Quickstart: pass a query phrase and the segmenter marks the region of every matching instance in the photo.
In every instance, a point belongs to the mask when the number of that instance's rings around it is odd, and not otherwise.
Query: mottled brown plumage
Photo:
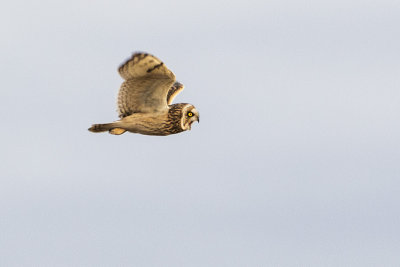
[[[175,75],[166,67],[164,63],[157,58],[147,53],[134,53],[132,57],[119,67],[119,73],[124,80],[119,91],[118,98],[118,112],[121,119],[112,123],[100,124],[95,124],[88,130],[94,132],[100,132],[109,131],[110,134],[119,135],[127,131],[134,133],[138,133],[148,135],[158,135],[162,136],[179,133],[191,129],[191,124],[195,121],[199,121],[199,113],[193,105],[185,103],[175,104],[171,104],[176,95],[183,90],[184,86],[180,83],[175,81]]]

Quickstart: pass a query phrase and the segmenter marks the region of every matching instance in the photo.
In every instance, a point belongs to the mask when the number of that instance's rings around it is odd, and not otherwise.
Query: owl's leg
[[[112,128],[114,129],[110,129],[109,132],[111,134],[116,135],[120,135],[126,132],[126,130],[121,128]]]

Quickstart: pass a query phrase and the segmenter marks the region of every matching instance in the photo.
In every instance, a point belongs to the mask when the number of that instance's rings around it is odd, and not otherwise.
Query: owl
[[[199,122],[199,113],[193,105],[186,103],[171,104],[176,95],[182,91],[184,87],[181,83],[177,82],[175,76],[162,61],[152,55],[145,53],[134,53],[131,58],[121,65],[118,70],[120,75],[124,80],[121,86],[118,94],[117,109],[119,114],[120,120],[109,123],[92,125],[88,130],[92,132],[103,132],[107,131],[111,134],[118,135],[128,132],[147,135],[164,136],[179,133],[190,129],[194,121]]]

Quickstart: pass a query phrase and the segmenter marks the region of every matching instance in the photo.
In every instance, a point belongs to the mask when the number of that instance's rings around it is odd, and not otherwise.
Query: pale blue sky
[[[0,12],[1,50],[0,110],[2,115],[0,166],[0,266],[398,266],[400,262],[400,122],[400,2],[396,1],[169,1],[21,1],[4,3]],[[192,131],[168,137],[156,137],[127,134],[115,136],[87,132],[91,123],[117,120],[116,97],[121,80],[116,68],[135,51],[146,51],[162,59],[186,87],[175,101],[193,103],[201,113],[201,123],[192,126]]]

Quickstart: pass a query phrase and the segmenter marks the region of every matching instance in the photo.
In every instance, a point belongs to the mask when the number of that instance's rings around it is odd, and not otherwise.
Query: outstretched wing
[[[120,88],[118,96],[118,110],[120,118],[136,113],[158,112],[168,108],[167,97],[170,90],[175,81],[175,76],[164,64],[161,60],[147,53],[134,53],[132,57],[119,67],[119,72],[122,78],[125,79]]]
[[[167,96],[167,104],[170,105],[175,97],[181,92],[184,88],[183,84],[179,83],[180,82],[175,82],[169,90]]]

